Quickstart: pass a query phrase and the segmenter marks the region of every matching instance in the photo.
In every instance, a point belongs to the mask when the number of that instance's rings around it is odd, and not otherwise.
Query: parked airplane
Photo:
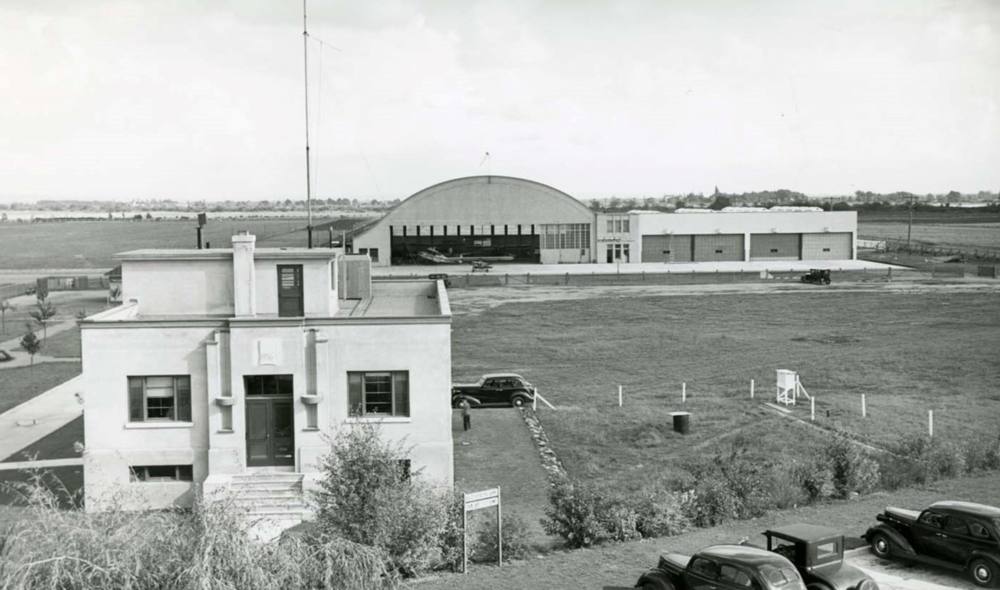
[[[514,256],[510,255],[492,256],[473,256],[462,254],[455,256],[448,256],[433,248],[428,248],[417,253],[417,256],[427,261],[437,264],[469,264],[477,262],[509,262],[514,260]]]

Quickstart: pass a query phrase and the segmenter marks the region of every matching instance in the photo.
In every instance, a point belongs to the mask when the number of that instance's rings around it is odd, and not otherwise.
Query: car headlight
[[[860,582],[856,588],[856,590],[880,590],[878,585],[874,580],[866,579]]]

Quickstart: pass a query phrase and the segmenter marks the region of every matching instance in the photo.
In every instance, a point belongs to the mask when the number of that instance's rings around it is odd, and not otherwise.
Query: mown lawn
[[[455,380],[465,380],[489,371],[510,370],[525,374],[560,410],[542,410],[541,418],[553,445],[571,473],[608,487],[630,491],[684,478],[684,462],[704,460],[739,435],[759,457],[784,461],[809,456],[825,437],[822,432],[782,417],[749,398],[749,380],[755,378],[758,396],[773,399],[776,368],[799,370],[804,387],[817,399],[817,424],[846,430],[877,445],[891,445],[902,437],[925,433],[927,409],[935,410],[935,435],[962,442],[995,438],[1000,430],[1000,397],[995,388],[1000,379],[1000,297],[993,293],[850,292],[827,290],[808,292],[682,296],[611,297],[498,305],[475,316],[462,314],[462,295],[456,292],[453,351]],[[669,411],[692,411],[692,433],[684,437],[671,431]],[[869,419],[860,417],[860,393],[867,393]],[[625,408],[617,408],[617,385],[624,385]],[[687,382],[688,403],[681,404],[681,382]],[[794,413],[808,419],[808,406],[799,406]]]
[[[4,412],[80,374],[82,366],[77,362],[53,362],[37,364],[33,367],[29,366],[0,370],[0,412]]]
[[[79,458],[81,454],[74,450],[74,442],[84,443],[84,436],[83,417],[80,416],[62,427],[0,461],[5,462],[17,462],[29,460],[46,460],[72,458]]]

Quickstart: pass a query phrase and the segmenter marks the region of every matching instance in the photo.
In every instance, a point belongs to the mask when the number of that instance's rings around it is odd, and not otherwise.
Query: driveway
[[[899,561],[884,561],[871,554],[867,547],[846,552],[844,557],[848,562],[865,571],[877,582],[881,590],[973,590],[978,588],[960,572],[953,572],[920,564],[915,564]]]

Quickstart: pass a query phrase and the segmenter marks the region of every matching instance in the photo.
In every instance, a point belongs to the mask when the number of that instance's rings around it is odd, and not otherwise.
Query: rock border
[[[541,423],[535,411],[523,406],[520,410],[521,416],[528,428],[540,458],[542,466],[548,477],[550,486],[554,485],[559,481],[566,479],[568,475],[566,469],[553,449]]]

